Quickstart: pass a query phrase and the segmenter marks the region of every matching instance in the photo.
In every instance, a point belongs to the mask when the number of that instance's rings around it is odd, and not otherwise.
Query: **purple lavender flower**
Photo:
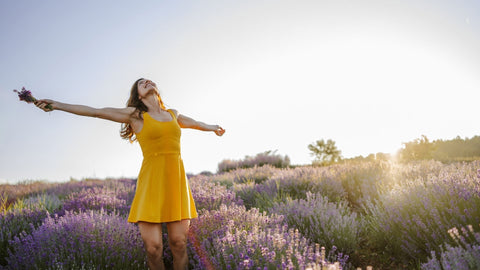
[[[98,210],[102,209],[109,213],[114,212],[124,216],[128,214],[130,208],[125,199],[121,199],[130,191],[133,190],[133,186],[123,186],[119,185],[116,190],[110,188],[106,186],[101,187],[85,188],[77,192],[71,193],[64,202],[63,207],[65,211],[77,211]]]
[[[236,194],[232,190],[228,190],[226,187],[214,182],[210,181],[210,179],[204,176],[199,175],[194,177],[190,178],[190,185],[197,209],[200,210],[214,210],[219,208],[223,204],[228,205],[233,204],[242,205],[243,201],[239,198],[237,198]]]
[[[23,87],[22,86],[22,90],[20,92],[15,89],[13,91],[17,93],[18,93],[18,98],[19,96],[20,101],[24,101],[28,103],[36,102],[38,100],[32,96],[31,91],[28,90]],[[46,107],[51,110],[53,109],[51,105],[49,103]]]
[[[206,211],[197,219],[192,221],[190,234],[196,236],[194,245],[198,254],[202,254],[203,260],[208,262],[216,269],[260,269],[264,268],[271,269],[277,269],[285,260],[288,264],[279,269],[304,269],[307,264],[315,262],[320,254],[314,252],[315,246],[306,238],[293,228],[289,228],[284,222],[283,216],[272,214],[260,213],[256,207],[248,210],[243,206],[233,204],[228,206],[222,204],[218,210]]]
[[[396,261],[418,263],[427,259],[431,252],[441,253],[441,247],[448,244],[453,246],[457,245],[454,240],[449,237],[448,230],[453,227],[464,227],[469,224],[480,224],[480,187],[476,175],[479,162],[475,161],[471,163],[457,163],[444,165],[431,162],[406,164],[396,168],[395,177],[399,185],[380,195],[378,201],[366,203],[368,227],[375,229],[369,236],[376,248],[381,248],[390,253],[396,253]]]
[[[27,103],[31,103],[36,101],[36,99],[31,95],[31,91],[25,89],[25,87],[22,87],[22,90],[20,92],[15,89],[13,91],[17,93],[18,93],[19,99],[22,101],[26,101]]]
[[[10,242],[12,247],[6,260],[8,264],[7,269],[130,269],[146,269],[146,263],[145,252],[140,234],[137,227],[133,224],[126,222],[125,218],[117,215],[100,212],[89,211],[78,213],[68,212],[62,217],[47,217],[42,224],[30,233],[22,232]],[[63,264],[58,268],[58,264]]]
[[[346,202],[333,203],[328,201],[328,198],[313,193],[307,192],[307,199],[289,200],[282,203],[277,203],[268,211],[284,216],[287,223],[291,228],[296,228],[304,235],[314,242],[326,247],[328,249],[337,250],[337,246],[340,251],[348,253],[352,253],[360,247],[360,235],[364,226],[364,222],[358,217],[356,213],[351,211]]]
[[[43,221],[49,214],[43,209],[32,209],[27,208],[23,209],[16,209],[6,212],[0,213],[0,269],[2,269],[1,266],[6,264],[6,258],[8,254],[8,251],[12,249],[10,242],[16,237],[17,237],[23,233],[28,234],[40,225]]]
[[[421,269],[429,270],[454,269],[462,270],[473,269],[479,269],[480,265],[480,233],[474,231],[473,226],[469,225],[465,228],[463,226],[460,230],[455,227],[449,230],[450,237],[456,242],[456,245],[447,244],[441,247],[441,251],[438,257],[435,251],[432,251],[428,262],[422,264]]]

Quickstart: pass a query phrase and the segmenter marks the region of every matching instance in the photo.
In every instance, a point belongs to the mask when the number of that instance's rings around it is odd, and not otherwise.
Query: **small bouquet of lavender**
[[[25,89],[25,87],[22,87],[22,89],[20,92],[15,89],[13,91],[17,93],[20,100],[20,101],[24,101],[28,103],[36,102],[38,100],[32,96],[31,91]],[[53,110],[52,106],[49,104],[45,107],[48,109]]]

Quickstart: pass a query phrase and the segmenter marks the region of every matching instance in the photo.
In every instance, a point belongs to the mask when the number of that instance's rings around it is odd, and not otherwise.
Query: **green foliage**
[[[35,195],[25,198],[17,200],[13,206],[13,209],[18,209],[18,210],[26,208],[33,210],[39,208],[47,210],[49,212],[54,212],[62,206],[62,203],[58,197],[54,194],[48,194],[44,193]]]
[[[231,171],[213,175],[214,176],[209,177],[212,181],[220,184],[229,188],[236,184],[249,183],[247,182],[261,183],[265,181],[281,170],[270,165],[265,165],[261,167],[257,166],[250,168],[239,168]]]
[[[348,162],[341,164],[332,165],[330,170],[332,174],[333,179],[340,182],[346,194],[345,197],[351,207],[356,211],[363,212],[361,209],[366,202],[372,201],[378,199],[380,193],[391,189],[395,182],[392,175],[392,171],[394,167],[391,162],[383,161],[373,161],[371,162]]]
[[[264,152],[256,154],[255,156],[245,156],[245,158],[241,160],[234,160],[226,159],[221,161],[218,165],[218,171],[219,173],[232,171],[241,168],[246,168],[261,167],[265,165],[270,165],[277,168],[285,168],[290,166],[290,160],[288,156],[284,156],[276,154],[276,150],[274,151],[269,150]]]
[[[435,159],[444,162],[471,161],[480,159],[480,136],[475,136],[470,139],[468,138],[463,139],[458,136],[451,140],[436,140],[431,142],[424,134],[422,137],[406,143],[403,143],[404,148],[400,149],[399,154],[400,160],[404,162],[415,160]]]
[[[404,148],[400,150],[400,159],[403,161],[419,160],[432,159],[434,151],[436,147],[434,143],[429,141],[429,139],[423,134],[422,137],[411,142],[403,143]]]
[[[480,159],[480,136],[475,136],[470,139],[468,138],[463,139],[458,136],[451,140],[438,140],[434,141],[435,148],[436,148],[432,155],[434,159],[446,162],[455,161],[469,161],[477,159]]]
[[[475,171],[479,163],[443,165],[442,170],[434,174],[428,173],[424,168],[413,173],[410,167],[417,167],[420,163],[410,163],[400,168],[409,172],[400,174],[402,179],[397,186],[379,195],[379,199],[372,202],[365,202],[369,245],[371,249],[384,252],[388,257],[382,260],[388,260],[394,257],[397,263],[407,263],[411,266],[425,261],[432,251],[439,251],[441,244],[455,244],[448,236],[448,230],[453,227],[464,226],[471,224],[478,224],[480,220],[480,200],[478,184],[478,178]],[[403,175],[410,175],[405,179]]]
[[[275,203],[279,203],[291,198],[291,194],[284,191],[280,186],[279,182],[269,180],[269,183],[263,184],[257,184],[253,182],[238,184],[234,185],[233,189],[237,195],[243,200],[244,206],[248,209],[256,208],[260,210],[260,212],[268,211]]]
[[[295,200],[287,199],[282,202],[274,204],[270,212],[284,215],[288,225],[297,229],[304,235],[314,242],[331,249],[334,245],[340,251],[347,254],[351,254],[359,248],[361,229],[364,228],[362,219],[354,212],[352,212],[347,203],[341,201],[336,203],[329,201],[327,197],[323,197],[320,195],[307,192],[307,198]]]
[[[4,193],[0,193],[0,213],[4,213],[10,209],[11,207],[11,205],[8,200],[8,194]]]
[[[361,155],[360,156],[356,156],[352,158],[344,158],[343,161],[365,162],[382,161],[388,161],[392,160],[391,154],[378,152],[379,153],[373,154],[373,153],[368,155],[365,157]]]
[[[311,155],[316,157],[313,164],[318,165],[328,165],[337,162],[341,159],[341,151],[337,149],[334,140],[328,139],[326,143],[324,139],[318,140],[314,143],[308,145],[308,149],[311,151]]]

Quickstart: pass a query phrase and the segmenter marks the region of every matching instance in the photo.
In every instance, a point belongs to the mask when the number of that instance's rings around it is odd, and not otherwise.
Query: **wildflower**
[[[28,90],[23,87],[22,86],[22,90],[20,92],[15,89],[13,91],[17,93],[18,93],[18,98],[19,96],[20,101],[24,101],[28,103],[36,102],[38,100],[32,96],[31,91]],[[49,103],[46,107],[51,110],[53,109],[51,105]]]

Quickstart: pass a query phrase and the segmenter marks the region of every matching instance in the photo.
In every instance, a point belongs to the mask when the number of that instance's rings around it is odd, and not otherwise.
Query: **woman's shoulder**
[[[124,108],[125,113],[129,114],[131,117],[140,119],[142,118],[141,116],[144,112],[135,107],[128,107]]]
[[[178,111],[175,109],[171,108],[167,109],[171,111],[174,113],[175,117],[178,117]]]
[[[131,106],[124,108],[125,112],[130,113],[130,114],[134,113],[137,109],[136,107],[129,107]]]

